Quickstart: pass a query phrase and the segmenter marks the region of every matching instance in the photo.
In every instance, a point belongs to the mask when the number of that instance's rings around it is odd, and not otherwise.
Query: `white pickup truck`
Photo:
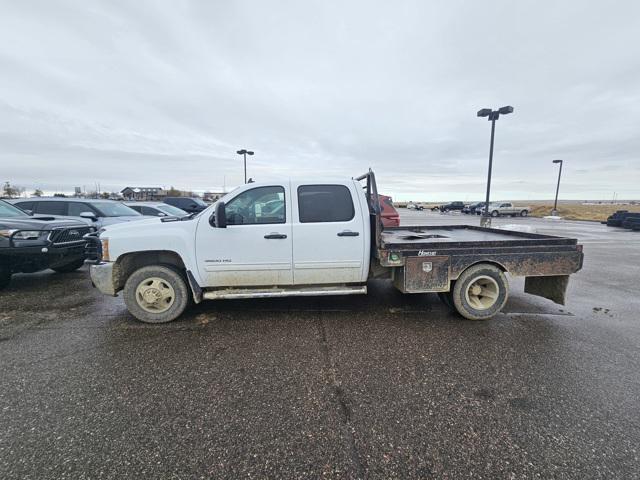
[[[526,276],[525,291],[563,304],[569,275],[582,268],[582,246],[574,239],[469,226],[428,226],[382,227],[375,175],[370,171],[361,177],[339,181],[287,181],[270,183],[253,183],[241,186],[201,213],[183,218],[159,218],[106,227],[101,233],[88,236],[95,264],[90,268],[92,283],[104,293],[115,296],[123,290],[125,304],[132,315],[145,322],[162,323],[178,318],[190,302],[214,299],[363,294],[367,293],[367,279],[387,277],[403,293],[437,292],[444,303],[468,319],[485,319],[497,314],[507,301],[508,283],[506,274]]]
[[[530,211],[530,207],[522,206],[516,206],[510,202],[497,202],[489,204],[489,213],[492,217],[507,216],[519,216],[524,217],[528,215]],[[485,208],[484,205],[481,209],[481,212],[484,214]]]

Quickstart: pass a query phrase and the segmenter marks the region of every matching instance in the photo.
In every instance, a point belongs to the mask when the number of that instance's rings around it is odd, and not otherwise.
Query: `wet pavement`
[[[525,224],[543,233],[578,237],[585,246],[585,268],[571,279],[568,305],[563,307],[522,293],[522,279],[511,279],[512,293],[504,312],[487,322],[464,321],[446,309],[434,295],[403,296],[384,281],[371,282],[368,296],[204,302],[173,323],[157,326],[141,324],[128,315],[121,298],[104,297],[90,287],[86,269],[65,276],[50,272],[16,276],[10,288],[0,293],[0,478],[390,478],[638,478],[640,471],[640,294],[640,234],[592,223],[525,219],[500,219],[496,224]],[[402,211],[403,222],[438,224],[477,222],[477,217]]]

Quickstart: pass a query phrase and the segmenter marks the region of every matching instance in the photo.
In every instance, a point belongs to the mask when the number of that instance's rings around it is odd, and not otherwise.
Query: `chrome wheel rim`
[[[172,286],[164,279],[157,277],[151,277],[140,282],[136,289],[135,296],[138,305],[144,310],[151,313],[162,313],[167,311],[172,306],[175,301],[175,292]]]
[[[500,290],[497,282],[492,277],[486,276],[479,276],[470,282],[465,292],[465,298],[467,303],[476,310],[487,310],[493,307],[498,300]]]

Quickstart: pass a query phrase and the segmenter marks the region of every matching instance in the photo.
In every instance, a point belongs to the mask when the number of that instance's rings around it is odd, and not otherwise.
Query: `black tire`
[[[141,267],[131,274],[124,285],[123,295],[125,304],[132,315],[139,320],[146,323],[166,323],[178,318],[188,306],[191,294],[184,276],[172,267],[161,265]],[[159,296],[164,292],[169,291],[168,295],[173,299],[169,302],[165,297],[156,299],[155,303],[146,303],[142,291],[150,290],[150,296],[154,295],[157,290]],[[154,282],[164,286],[154,286]],[[146,305],[145,309],[142,305]]]
[[[526,217],[528,215],[528,211],[527,210],[523,210],[520,212],[520,216],[522,217]]]
[[[11,272],[8,268],[1,265],[0,266],[0,289],[2,289],[6,287],[10,284],[11,278]]]
[[[491,318],[503,308],[507,301],[509,288],[507,279],[503,272],[495,266],[490,264],[477,264],[464,271],[456,281],[453,291],[453,302],[458,313],[465,318],[471,320],[483,320]],[[477,293],[471,293],[478,288]]]
[[[84,259],[79,259],[64,265],[53,268],[51,269],[58,273],[69,273],[74,271],[80,268],[84,265]]]
[[[441,302],[451,310],[456,310],[453,302],[452,293],[451,291],[447,292],[438,292],[437,294]]]
[[[491,212],[491,216],[493,217],[497,217],[499,216],[499,212],[496,210],[495,210]]]

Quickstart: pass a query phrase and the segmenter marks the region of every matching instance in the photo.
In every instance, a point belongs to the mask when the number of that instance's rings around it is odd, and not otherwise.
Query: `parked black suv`
[[[18,208],[0,199],[0,288],[7,286],[13,273],[32,273],[50,268],[61,273],[71,272],[81,267],[84,263],[85,256],[84,252],[86,240],[82,237],[95,229],[79,221],[59,219],[55,217],[39,216],[33,216]]]
[[[480,215],[481,209],[485,204],[485,202],[479,202],[467,205],[462,209],[462,213]]]
[[[164,203],[168,204],[181,209],[189,213],[198,213],[202,211],[208,207],[208,206],[205,202],[198,198],[186,197],[168,197],[164,199]]]
[[[448,204],[442,205],[440,207],[440,211],[442,212],[446,212],[450,211],[457,210],[461,211],[464,207],[465,206],[463,202],[459,201],[455,201]]]

